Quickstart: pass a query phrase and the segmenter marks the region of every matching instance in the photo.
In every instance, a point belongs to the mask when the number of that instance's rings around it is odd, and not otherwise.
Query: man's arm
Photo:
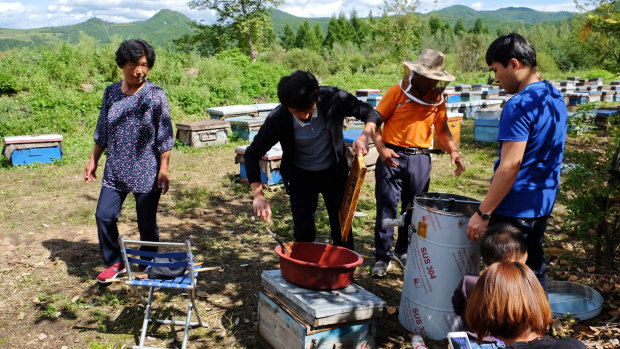
[[[480,205],[480,211],[484,213],[492,213],[505,197],[512,187],[519,171],[525,150],[527,141],[503,141],[502,143],[500,163],[494,175],[486,196]],[[484,221],[477,213],[470,218],[467,230],[467,235],[471,240],[476,241],[482,236],[488,225],[488,221]]]
[[[457,166],[454,172],[456,176],[459,176],[465,169],[464,161],[462,159],[448,125],[447,120],[441,123],[440,128],[436,130],[441,144],[446,151],[450,154],[451,160],[451,164]]]
[[[364,129],[360,135],[353,143],[353,152],[359,155],[365,156],[368,152],[369,146],[369,140],[374,136],[377,131],[377,124],[373,122],[366,122]]]

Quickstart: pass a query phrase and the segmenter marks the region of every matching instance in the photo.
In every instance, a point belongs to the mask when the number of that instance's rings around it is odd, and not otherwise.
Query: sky
[[[214,13],[208,10],[190,10],[185,0],[52,0],[48,1],[36,0],[0,0],[0,28],[25,29],[68,25],[80,23],[94,17],[113,23],[124,23],[147,20],[162,9],[171,9],[182,13],[190,18],[203,24],[211,24],[215,23],[216,18]],[[354,9],[359,17],[366,17],[370,10],[375,15],[381,15],[384,0],[285,0],[278,9],[300,17],[329,17],[333,15],[338,16],[341,12],[348,16]],[[477,10],[494,10],[507,7],[527,7],[540,11],[554,12],[559,11],[577,11],[573,0],[501,0],[479,1],[441,0],[420,0],[419,5],[416,11],[423,13],[454,5],[465,5]]]

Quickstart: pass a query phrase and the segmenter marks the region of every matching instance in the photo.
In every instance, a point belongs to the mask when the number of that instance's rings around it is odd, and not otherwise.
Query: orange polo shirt
[[[442,123],[448,121],[445,104],[445,101],[437,106],[426,106],[412,101],[404,103],[409,99],[402,91],[399,85],[395,85],[390,87],[380,101],[376,109],[381,114],[383,121],[382,137],[384,142],[403,147],[408,147],[429,148],[432,143],[432,131],[431,126],[434,125],[439,135],[443,129]],[[402,103],[398,108],[396,107]]]

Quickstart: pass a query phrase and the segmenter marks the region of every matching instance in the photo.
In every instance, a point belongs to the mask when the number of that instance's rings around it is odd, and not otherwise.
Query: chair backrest
[[[121,234],[119,240],[123,261],[126,267],[129,281],[133,281],[132,265],[139,265],[147,267],[181,268],[187,268],[190,279],[191,285],[195,286],[193,256],[191,252],[191,244],[189,239],[183,243],[173,242],[155,242],[147,241],[125,240]],[[156,247],[158,252],[149,251],[138,249],[142,247]],[[170,262],[162,262],[161,258],[167,258],[171,260]],[[154,260],[158,257],[158,261]],[[144,257],[148,259],[139,258]]]

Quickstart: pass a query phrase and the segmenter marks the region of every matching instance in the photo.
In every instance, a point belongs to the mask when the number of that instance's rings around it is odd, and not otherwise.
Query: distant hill
[[[544,22],[551,22],[563,20],[574,17],[574,13],[565,11],[553,12],[543,12],[523,7],[509,7],[491,11],[477,11],[469,7],[461,5],[455,5],[439,10],[430,12],[428,15],[433,14],[438,14],[443,22],[456,23],[460,18],[466,27],[471,27],[478,18],[481,18],[484,24],[488,25],[492,28],[499,24],[510,22],[521,22],[528,25]]]
[[[81,31],[103,43],[108,43],[113,35],[118,35],[125,39],[134,38],[141,38],[156,46],[167,46],[171,41],[194,31],[191,19],[178,12],[170,10],[161,10],[148,20],[122,24],[106,22],[98,18],[92,18],[82,23],[74,25],[21,30],[17,29],[0,29],[0,51],[20,46],[46,44],[53,43],[58,40],[77,41]],[[466,6],[456,5],[425,14],[418,14],[422,16],[429,16],[437,13],[443,21],[454,25],[460,18],[467,29],[472,26],[478,17],[492,30],[510,23],[522,23],[527,26],[537,23],[564,20],[575,16],[570,12],[543,12],[521,7],[510,7],[492,11],[477,11]],[[318,22],[325,33],[331,17],[313,18],[297,17],[274,8],[272,15],[272,24],[276,33],[281,35],[286,24],[296,29],[306,20],[313,26]],[[378,10],[375,16],[380,15]]]
[[[112,36],[117,35],[125,39],[136,38],[141,38],[154,45],[165,46],[173,40],[193,31],[192,20],[178,12],[170,10],[161,10],[148,20],[129,23],[110,23],[97,18],[92,18],[82,23],[74,25],[21,30],[11,29],[0,29],[0,50],[12,47],[31,44],[52,43],[57,40],[77,41],[81,31],[103,43],[109,43]]]

